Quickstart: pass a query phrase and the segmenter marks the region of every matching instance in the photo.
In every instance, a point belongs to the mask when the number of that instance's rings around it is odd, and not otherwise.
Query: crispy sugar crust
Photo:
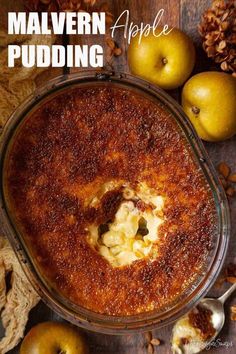
[[[44,276],[61,294],[74,303],[99,313],[113,315],[129,315],[170,306],[192,283],[201,272],[212,245],[212,237],[215,231],[215,208],[209,187],[174,119],[163,107],[138,94],[122,88],[115,88],[110,85],[68,89],[56,95],[31,114],[21,126],[9,150],[5,176],[5,185],[8,197],[8,204],[13,216]],[[159,256],[153,261],[146,259],[134,262],[129,266],[114,268],[87,243],[86,226],[91,223],[102,223],[112,218],[120,203],[119,189],[109,192],[103,197],[99,208],[89,207],[89,201],[99,190],[102,184],[111,181],[128,183],[135,188],[136,182],[143,182],[155,190],[155,194],[164,196],[165,200],[164,210],[165,222],[159,227]]]

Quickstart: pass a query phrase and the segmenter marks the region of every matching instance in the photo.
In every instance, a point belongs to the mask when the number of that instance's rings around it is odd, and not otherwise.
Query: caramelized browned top
[[[110,86],[105,87],[75,88],[61,93],[37,109],[22,125],[9,152],[8,165],[5,182],[10,208],[15,219],[41,269],[42,274],[65,296],[73,302],[100,313],[114,315],[134,314],[168,306],[189,286],[198,275],[210,249],[214,226],[215,212],[211,195],[207,184],[173,118],[164,108],[137,94]],[[134,185],[138,182],[144,182],[165,198],[165,222],[160,227],[160,235],[159,256],[153,261],[146,259],[134,262],[129,266],[113,268],[108,261],[96,252],[87,242],[86,225],[95,221],[103,223],[113,216],[120,201],[120,195],[118,190],[107,193],[102,200],[102,207],[98,210],[87,203],[97,192],[102,184],[110,181],[124,181]]]
[[[213,337],[216,332],[216,330],[213,325],[212,320],[212,311],[208,309],[198,305],[198,306],[191,311],[190,310],[189,317],[189,322],[192,327],[198,329],[203,340],[204,341],[206,341]]]

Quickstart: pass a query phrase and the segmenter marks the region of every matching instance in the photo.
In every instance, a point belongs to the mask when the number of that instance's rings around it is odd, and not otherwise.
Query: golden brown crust
[[[216,330],[213,325],[212,320],[212,311],[208,309],[198,305],[198,306],[191,311],[190,310],[189,317],[189,322],[191,326],[199,331],[203,341],[206,341],[210,339],[215,335],[216,331]]]
[[[155,104],[148,99],[127,90],[108,87],[75,88],[58,95],[38,109],[22,126],[11,148],[6,183],[11,208],[21,230],[25,234],[44,276],[62,293],[73,302],[100,313],[115,315],[133,314],[170,305],[187,287],[197,275],[210,249],[214,226],[215,212],[209,188],[173,118],[161,105]],[[112,180],[131,183],[144,182],[165,198],[164,212],[166,221],[160,227],[159,257],[152,262],[145,259],[134,262],[130,266],[114,268],[89,245],[86,238],[85,226],[97,219],[102,223],[110,217],[119,202],[119,191],[111,192],[103,197],[103,207],[99,210],[88,205],[88,198],[95,195],[101,185]]]

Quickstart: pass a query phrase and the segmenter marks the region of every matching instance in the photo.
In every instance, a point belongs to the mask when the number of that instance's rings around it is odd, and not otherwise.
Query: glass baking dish
[[[167,94],[159,88],[147,82],[127,74],[110,72],[100,72],[88,71],[78,74],[64,75],[47,82],[44,86],[40,88],[21,105],[12,115],[7,123],[1,136],[0,151],[1,184],[0,199],[1,206],[0,215],[3,230],[12,245],[26,275],[45,303],[68,321],[87,329],[110,334],[123,334],[132,332],[145,331],[163,326],[174,321],[187,312],[206,294],[217,278],[223,264],[227,249],[230,231],[229,210],[226,196],[213,167],[201,142],[179,105]],[[153,100],[158,100],[173,116],[190,146],[194,157],[204,174],[213,194],[218,220],[218,233],[214,243],[214,247],[207,261],[206,269],[191,286],[172,307],[159,312],[153,311],[137,315],[121,317],[102,315],[73,304],[54,290],[45,280],[38,270],[37,265],[25,243],[24,238],[18,231],[8,210],[5,200],[3,181],[4,164],[7,148],[16,129],[27,114],[44,100],[58,92],[69,87],[83,85],[113,85],[141,92]]]

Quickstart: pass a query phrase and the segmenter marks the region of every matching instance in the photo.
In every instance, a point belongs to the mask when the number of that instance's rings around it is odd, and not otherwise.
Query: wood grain
[[[212,0],[114,0],[116,1],[108,0],[115,19],[122,11],[126,9],[130,10],[131,19],[135,23],[139,23],[143,21],[147,23],[152,23],[156,14],[160,8],[165,8],[165,16],[164,21],[172,26],[176,26],[181,28],[192,37],[197,48],[197,64],[194,72],[206,70],[212,67],[212,63],[207,59],[201,48],[200,38],[197,32],[197,27],[202,13],[210,4]],[[147,342],[144,334],[124,336],[110,336],[85,332],[90,348],[90,354],[147,354]],[[225,142],[214,144],[206,143],[205,146],[211,158],[212,162],[216,165],[221,161],[226,161],[236,172],[236,137]],[[232,347],[227,348],[223,346],[205,351],[204,353],[232,354],[236,352],[236,324],[229,320],[229,305],[236,302],[236,298],[232,297],[226,305],[227,312],[226,319],[226,324],[220,336],[221,341],[230,343],[232,341]],[[41,302],[36,308],[32,310],[26,332],[35,324],[47,320],[62,320]],[[236,199],[230,201],[231,209],[232,227],[232,231],[229,251],[227,256],[226,263],[236,261],[236,227],[235,223],[236,217]],[[123,55],[114,59],[113,64],[115,70],[122,71],[129,71],[127,63],[127,43],[123,38],[123,34],[117,31],[115,39],[123,50]],[[172,326],[168,326],[159,330],[153,331],[154,336],[161,339],[162,344],[155,349],[155,353],[166,354],[171,353],[169,342],[171,334]],[[104,36],[99,36],[95,37],[89,36],[82,39],[81,36],[70,36],[70,44],[79,44],[86,43],[91,44],[95,42],[104,45]],[[221,294],[226,287],[219,288],[213,288],[210,294],[217,296]],[[178,91],[171,92],[173,97],[178,98]],[[11,351],[11,354],[18,354],[18,349]],[[74,69],[70,72],[75,72],[82,69]]]

